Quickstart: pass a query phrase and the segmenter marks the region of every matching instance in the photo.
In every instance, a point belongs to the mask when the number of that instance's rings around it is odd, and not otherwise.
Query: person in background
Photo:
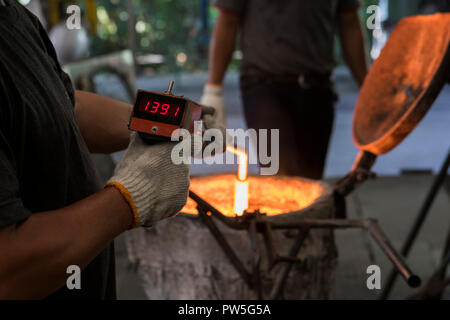
[[[240,35],[240,48],[243,54],[240,73],[240,82],[245,118],[249,128],[260,129],[280,129],[280,167],[279,174],[308,177],[314,179],[322,179],[334,116],[334,103],[336,99],[331,78],[335,63],[333,54],[335,33],[337,27],[344,57],[357,83],[361,86],[367,72],[367,67],[363,34],[358,13],[359,0],[287,0],[283,1],[263,0],[216,0],[214,4],[220,11],[211,39],[209,57],[209,78],[205,85],[201,103],[215,107],[220,121],[225,124],[225,103],[223,97],[223,80],[235,47],[237,35]]]

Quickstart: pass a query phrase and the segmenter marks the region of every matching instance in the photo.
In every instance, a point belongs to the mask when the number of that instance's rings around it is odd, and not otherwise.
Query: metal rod
[[[253,284],[249,273],[244,266],[234,251],[215,224],[211,217],[208,216],[204,208],[199,205],[198,210],[199,215],[204,223],[209,229],[212,234],[224,252],[226,256],[237,271],[250,288],[253,288]]]
[[[174,86],[174,80],[170,80],[169,83],[167,91],[164,93],[168,94],[172,94],[173,84]]]
[[[248,229],[248,224],[243,224],[245,223],[235,221],[233,218],[229,218],[225,216],[218,210],[211,205],[191,190],[189,190],[189,197],[190,197],[199,205],[207,211],[211,212],[212,215],[217,218],[217,219],[231,228],[241,230]]]
[[[312,219],[306,218],[296,217],[285,222],[265,222],[269,223],[272,229],[296,229],[305,227],[314,228],[330,228],[337,229],[360,228],[365,228],[365,220],[353,220],[331,219]]]
[[[445,247],[443,251],[443,254],[440,266],[434,273],[428,281],[423,290],[417,294],[410,297],[411,299],[426,300],[439,300],[441,299],[446,288],[450,283],[450,279],[446,279],[447,269],[450,262],[450,230],[449,230]]]
[[[442,256],[442,261],[441,261],[444,265],[444,263],[448,264],[448,257],[450,256],[450,227],[447,234],[446,244],[445,244]],[[447,262],[445,262],[446,260]]]
[[[377,222],[373,220],[366,220],[366,228],[369,232],[373,239],[375,240],[397,269],[404,278],[409,286],[413,288],[420,286],[421,280],[417,275],[413,274],[400,254],[394,249],[389,240],[382,230],[379,226]]]
[[[450,251],[449,251],[442,261],[441,265],[446,268],[447,268],[450,263]]]
[[[281,256],[277,257],[277,258],[275,262],[277,263],[282,262],[289,262],[296,263],[301,261],[300,259],[291,257],[289,256]]]
[[[351,171],[348,175],[341,179],[336,183],[335,189],[341,196],[345,197],[355,190],[358,186],[366,180],[374,176],[370,170],[376,161],[377,155],[371,153],[367,151],[360,151],[357,156],[354,163]]]
[[[407,298],[409,299],[414,300],[441,300],[444,292],[446,288],[450,283],[450,278],[446,279],[447,267],[450,262],[450,252],[442,261],[440,266],[434,273],[428,281],[423,290]]]
[[[289,262],[286,262],[282,267],[281,271],[277,274],[277,278],[275,279],[275,283],[271,291],[270,296],[270,300],[278,299],[278,298],[283,290],[288,276],[293,266],[293,261]],[[297,255],[304,241],[309,233],[309,228],[305,227],[298,230],[298,233],[293,245],[290,250],[289,255],[290,257],[295,258]]]
[[[437,194],[439,189],[443,183],[447,174],[448,169],[450,165],[450,149],[446,158],[446,159],[441,167],[439,174],[436,176],[416,219],[402,247],[401,252],[403,256],[407,257],[414,242],[427,216],[433,202]],[[396,280],[398,274],[396,270],[392,270],[381,294],[379,299],[387,299],[391,291]]]

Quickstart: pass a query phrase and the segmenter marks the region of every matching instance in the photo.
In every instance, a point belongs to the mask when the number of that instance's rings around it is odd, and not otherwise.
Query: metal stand
[[[243,216],[232,218],[227,217],[192,191],[189,191],[189,196],[196,202],[199,215],[231,263],[251,290],[257,291],[259,299],[264,299],[261,283],[261,272],[260,268],[261,256],[257,243],[257,232],[263,235],[270,269],[279,263],[285,263],[276,278],[268,299],[277,299],[281,298],[288,277],[294,263],[300,262],[297,256],[310,229],[319,228],[341,229],[358,228],[367,230],[405,279],[409,286],[416,287],[420,285],[421,280],[417,275],[413,274],[400,255],[392,246],[389,240],[379,226],[377,221],[372,219],[360,220],[328,219],[307,219],[301,216],[295,216],[287,217],[283,223],[275,222],[260,212],[245,212]],[[229,227],[238,230],[246,230],[249,234],[251,246],[251,272],[249,272],[242,261],[238,257],[229,243],[215,223],[213,217],[217,219]],[[273,229],[297,229],[298,233],[292,245],[288,256],[279,256],[274,245],[272,233]]]
[[[433,202],[447,175],[450,164],[450,149],[443,164],[431,187],[415,221],[402,247],[401,252],[403,256],[407,257],[426,218]],[[396,270],[392,270],[380,296],[380,299],[387,299],[392,289],[398,274]],[[450,245],[450,229],[446,247],[444,252],[444,256],[448,256]],[[443,260],[443,265],[447,266],[449,262],[449,258]]]

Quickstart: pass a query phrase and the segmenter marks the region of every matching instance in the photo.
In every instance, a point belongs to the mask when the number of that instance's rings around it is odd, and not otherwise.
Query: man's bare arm
[[[362,30],[361,23],[357,10],[353,10],[349,11],[343,11],[338,14],[338,20],[340,39],[344,57],[354,77],[360,86],[361,86],[367,73],[367,64],[365,51],[364,38]]]
[[[82,269],[118,235],[127,229],[132,224],[132,214],[127,203],[115,188],[107,188],[83,200],[62,209],[34,214],[21,224],[0,229],[0,299],[37,299],[46,297],[64,285],[68,276],[65,271],[69,265],[77,265]]]
[[[132,105],[96,94],[83,91],[75,91],[75,98],[76,102],[75,109],[75,113],[80,131],[91,153],[110,153],[122,150],[126,148],[129,142],[130,133],[128,129],[128,123],[132,109]]]
[[[239,16],[228,13],[220,12],[214,29],[209,51],[209,75],[208,84],[215,85],[221,85],[226,71],[229,65],[235,46],[239,22]]]

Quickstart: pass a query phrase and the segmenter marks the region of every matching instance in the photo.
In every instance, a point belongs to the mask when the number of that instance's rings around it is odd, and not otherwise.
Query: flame
[[[227,151],[238,155],[238,170],[237,175],[231,174],[198,177],[194,177],[191,181],[190,188],[202,197],[226,216],[233,217],[241,215],[247,210],[251,211],[258,210],[269,216],[271,216],[298,211],[314,203],[318,197],[319,198],[323,191],[322,186],[317,182],[297,177],[284,177],[276,176],[272,177],[252,176],[248,176],[248,154],[244,151],[227,145]],[[198,214],[197,205],[194,200],[189,197],[187,203],[182,210],[183,213],[190,214]],[[234,195],[234,202],[229,201]]]
[[[247,180],[248,166],[248,155],[246,151],[231,146],[227,146],[227,151],[236,154],[238,157],[238,169],[237,178],[235,182],[234,207],[234,213],[240,217],[248,207],[249,189]]]
[[[243,182],[236,180],[235,185],[234,206],[234,213],[239,216],[243,215],[244,211],[249,208],[248,207],[248,192],[249,188],[248,183],[247,181]]]

